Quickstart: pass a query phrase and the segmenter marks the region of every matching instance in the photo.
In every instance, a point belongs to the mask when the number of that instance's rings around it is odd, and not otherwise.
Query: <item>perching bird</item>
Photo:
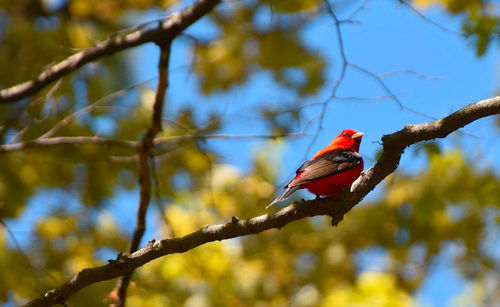
[[[364,134],[352,129],[346,129],[331,141],[329,145],[314,155],[312,159],[304,163],[297,169],[295,178],[284,187],[285,191],[266,207],[267,208],[290,197],[296,190],[305,188],[317,196],[333,196],[338,194],[346,187],[350,187],[353,182],[358,178],[363,169],[363,160],[360,154],[358,153],[361,139]]]

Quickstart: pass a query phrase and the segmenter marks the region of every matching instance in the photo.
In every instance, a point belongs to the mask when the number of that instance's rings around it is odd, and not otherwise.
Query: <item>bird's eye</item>
[[[341,136],[346,137],[347,137],[347,133],[345,133]]]

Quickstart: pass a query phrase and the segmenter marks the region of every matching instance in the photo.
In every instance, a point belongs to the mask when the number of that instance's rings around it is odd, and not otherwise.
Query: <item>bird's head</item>
[[[359,151],[359,147],[360,145],[361,139],[364,134],[353,129],[346,129],[341,132],[330,144],[331,147],[333,145],[338,146],[347,147],[356,151],[356,152]]]

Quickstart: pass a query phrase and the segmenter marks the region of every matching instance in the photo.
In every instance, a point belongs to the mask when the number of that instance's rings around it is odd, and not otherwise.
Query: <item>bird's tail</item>
[[[266,209],[277,203],[287,199],[288,198],[298,189],[301,187],[299,186],[292,186],[294,187],[289,187],[280,195],[275,199],[268,205],[267,205],[265,209]]]

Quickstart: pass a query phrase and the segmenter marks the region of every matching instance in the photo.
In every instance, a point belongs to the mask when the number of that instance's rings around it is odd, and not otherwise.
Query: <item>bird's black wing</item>
[[[341,149],[336,149],[323,154],[302,164],[302,166],[297,169],[296,174],[302,173],[302,175],[289,183],[286,187],[300,186],[310,181],[320,179],[329,176],[357,167],[362,163],[362,159],[361,155],[353,150],[346,148],[339,148]]]

